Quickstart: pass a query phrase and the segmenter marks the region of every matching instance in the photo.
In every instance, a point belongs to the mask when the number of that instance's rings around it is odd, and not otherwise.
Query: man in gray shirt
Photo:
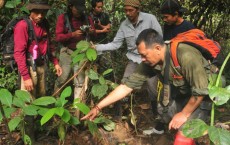
[[[105,44],[100,44],[96,45],[96,50],[100,52],[101,51],[109,51],[119,49],[123,43],[124,39],[126,42],[128,51],[126,55],[129,60],[128,64],[126,67],[125,72],[123,76],[122,82],[128,78],[130,74],[134,71],[136,67],[141,61],[141,57],[139,54],[135,43],[138,36],[141,31],[145,29],[150,28],[155,29],[158,33],[162,35],[162,30],[160,25],[155,16],[151,14],[141,12],[140,9],[141,5],[139,0],[125,0],[124,3],[124,10],[127,18],[122,22],[116,35],[112,42]]]

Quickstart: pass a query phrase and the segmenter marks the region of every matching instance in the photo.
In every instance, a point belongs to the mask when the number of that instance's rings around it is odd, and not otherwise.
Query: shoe
[[[164,123],[158,122],[156,126],[153,128],[147,129],[149,130],[144,130],[143,133],[145,135],[157,134],[160,135],[164,133]]]

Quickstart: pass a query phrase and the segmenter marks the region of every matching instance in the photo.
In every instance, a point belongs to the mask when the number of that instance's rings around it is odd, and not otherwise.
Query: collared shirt
[[[14,29],[14,57],[18,67],[20,73],[24,80],[30,79],[30,77],[28,69],[26,62],[27,58],[26,57],[28,52],[31,54],[33,54],[33,48],[36,44],[35,40],[32,41],[30,45],[31,46],[27,46],[29,37],[28,34],[28,28],[27,24],[25,20],[20,20],[16,25]],[[32,23],[36,37],[38,38],[38,57],[46,55],[48,53],[48,49],[47,44],[48,44],[47,31],[44,26],[41,26],[32,21]],[[49,55],[51,56],[50,60],[52,61],[54,65],[58,64],[58,59]],[[51,52],[54,52],[54,47],[50,45],[49,49],[50,49]]]
[[[162,30],[160,25],[155,16],[151,14],[140,12],[138,18],[138,20],[135,28],[132,23],[128,20],[128,18],[122,22],[120,27],[114,39],[111,43],[103,44],[96,45],[96,50],[98,51],[115,50],[119,48],[120,48],[123,43],[124,39],[126,40],[127,46],[128,51],[126,55],[128,59],[134,62],[141,63],[141,57],[138,52],[137,49],[136,44],[136,40],[139,34],[145,29],[151,28],[154,29],[162,35]]]
[[[67,23],[65,19],[65,14],[60,14],[62,15],[59,15],[57,20],[56,27],[56,41],[59,42],[60,42],[65,46],[71,49],[76,49],[76,44],[80,41],[85,39],[85,35],[77,36],[79,37],[73,36],[72,37],[72,32],[68,32],[69,30],[67,29],[69,29],[66,24]],[[87,17],[88,20],[83,20],[79,18],[72,17],[69,21],[72,28],[72,31],[80,30],[80,27],[84,25],[90,25],[92,29],[96,29],[94,27],[93,21],[91,17]]]
[[[189,93],[194,96],[204,96],[208,95],[208,78],[211,73],[210,72],[211,67],[208,62],[202,55],[200,51],[193,47],[189,45],[185,44],[180,44],[177,49],[177,56],[181,69],[179,70],[174,67],[172,60],[170,60],[169,73],[169,83],[179,90],[181,94],[185,94]],[[136,89],[140,89],[141,87],[147,79],[151,77],[157,73],[158,74],[164,75],[165,61],[162,67],[163,68],[155,68],[143,63],[140,64],[136,70],[124,83],[126,85],[131,88]],[[173,78],[174,74],[182,76],[184,78]]]

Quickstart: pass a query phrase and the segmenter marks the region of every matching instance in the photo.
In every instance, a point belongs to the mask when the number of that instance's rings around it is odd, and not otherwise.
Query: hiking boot
[[[160,135],[164,133],[164,123],[160,122],[157,122],[156,126],[153,128],[148,129],[143,131],[143,134],[146,135],[156,134]]]

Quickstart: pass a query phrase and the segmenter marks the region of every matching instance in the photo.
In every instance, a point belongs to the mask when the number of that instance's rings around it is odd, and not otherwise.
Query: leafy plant
[[[221,80],[221,76],[224,68],[227,62],[230,57],[230,53],[229,53],[224,62],[222,66],[218,75],[219,76],[213,76],[210,78],[209,91],[209,95],[212,101],[213,101],[212,105],[211,116],[211,122],[209,127],[204,121],[203,121],[199,119],[195,119],[187,122],[184,126],[182,130],[184,135],[185,135],[190,138],[197,138],[202,136],[206,134],[208,134],[211,141],[216,145],[228,145],[230,141],[230,132],[229,132],[226,130],[220,128],[216,128],[214,125],[214,115],[215,106],[223,105],[223,104],[227,103],[230,98],[230,86],[228,86],[224,88],[220,85]]]

